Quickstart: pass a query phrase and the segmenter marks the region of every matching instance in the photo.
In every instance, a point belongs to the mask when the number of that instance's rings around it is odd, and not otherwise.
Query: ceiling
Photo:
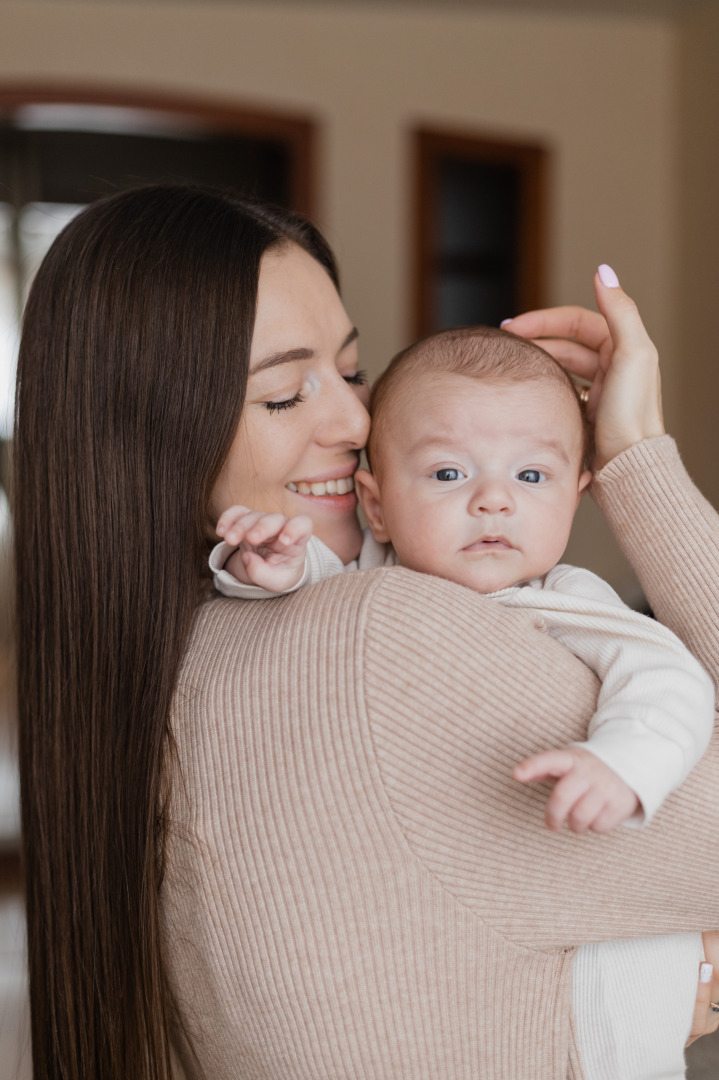
[[[679,17],[702,8],[718,6],[719,0],[323,0],[328,6],[335,7],[364,5],[376,7],[409,6],[437,11],[454,8],[503,11],[566,12],[601,14],[605,13],[662,17]],[[309,3],[316,3],[318,0],[282,0],[300,6]],[[214,0],[229,6],[242,4],[243,0]],[[188,4],[203,5],[213,0],[179,0]],[[101,2],[120,3],[124,0],[91,0],[96,3]],[[153,0],[158,3],[166,0]],[[262,0],[267,3],[273,0]]]

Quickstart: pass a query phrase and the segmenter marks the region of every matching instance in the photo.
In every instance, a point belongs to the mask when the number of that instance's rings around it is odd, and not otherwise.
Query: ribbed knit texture
[[[555,836],[542,824],[546,790],[515,784],[510,767],[527,753],[582,737],[596,704],[597,680],[580,661],[535,627],[532,614],[504,608],[459,586],[398,568],[342,575],[279,600],[246,603],[215,599],[202,608],[178,686],[173,717],[177,750],[164,907],[168,956],[175,993],[198,1059],[182,1052],[188,1076],[217,1080],[557,1080],[582,1074],[571,1036],[571,946],[588,941],[705,929],[719,924],[719,826],[716,746],[645,832],[622,831],[609,837]],[[675,529],[677,492],[667,508],[652,485],[635,481],[648,453],[657,487],[688,484],[663,439],[629,452],[598,483],[611,513],[625,497],[642,522],[641,547],[658,531]],[[683,604],[692,612],[687,627],[708,643],[716,632],[717,578],[684,573],[680,593],[666,603],[675,628]],[[685,558],[712,544],[718,562],[717,520],[696,506]],[[649,596],[670,577],[660,557],[640,566]]]

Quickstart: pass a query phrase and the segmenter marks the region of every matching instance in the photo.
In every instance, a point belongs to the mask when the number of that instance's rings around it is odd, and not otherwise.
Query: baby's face
[[[389,408],[387,445],[383,447],[379,507],[379,539],[390,539],[403,566],[452,580],[485,594],[546,573],[563,555],[581,492],[590,480],[590,473],[581,471],[582,438],[581,421],[567,391],[549,380],[496,384],[460,375],[430,374],[415,380]]]

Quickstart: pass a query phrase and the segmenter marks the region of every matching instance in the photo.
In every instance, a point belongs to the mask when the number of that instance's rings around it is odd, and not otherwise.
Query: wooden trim
[[[2,849],[0,853],[0,896],[8,893],[21,891],[24,886],[24,875],[21,856],[19,849]]]
[[[317,124],[306,117],[256,108],[245,107],[223,100],[148,90],[115,88],[100,84],[0,82],[0,119],[11,119],[15,110],[30,104],[78,104],[132,108],[188,117],[206,123],[208,130],[219,132],[281,139],[290,148],[292,159],[292,178],[291,187],[293,208],[309,217],[316,215],[316,162]]]
[[[438,160],[444,156],[458,159],[511,164],[518,168],[521,183],[518,262],[519,270],[519,311],[544,306],[545,289],[547,230],[547,190],[548,152],[541,146],[435,129],[419,128],[414,131],[412,151],[414,186],[412,233],[412,290],[411,337],[416,338],[427,334],[436,327],[432,282],[437,250]]]

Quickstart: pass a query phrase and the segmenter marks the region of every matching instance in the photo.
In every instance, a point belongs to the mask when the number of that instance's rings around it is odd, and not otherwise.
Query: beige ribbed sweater
[[[220,1080],[552,1080],[580,1075],[571,1025],[571,948],[582,942],[719,927],[719,750],[716,744],[643,833],[623,830],[608,837],[555,835],[542,824],[546,791],[513,782],[510,767],[523,756],[582,736],[596,705],[597,679],[584,665],[534,625],[533,613],[506,609],[458,585],[397,568],[342,575],[282,599],[249,603],[212,599],[202,608],[177,688],[173,724],[177,747],[164,908],[170,977],[197,1059],[181,1051],[188,1076]],[[637,446],[609,463],[594,490],[623,543],[660,618],[679,634],[715,678],[719,667],[719,519],[686,478],[671,441],[666,437]]]

